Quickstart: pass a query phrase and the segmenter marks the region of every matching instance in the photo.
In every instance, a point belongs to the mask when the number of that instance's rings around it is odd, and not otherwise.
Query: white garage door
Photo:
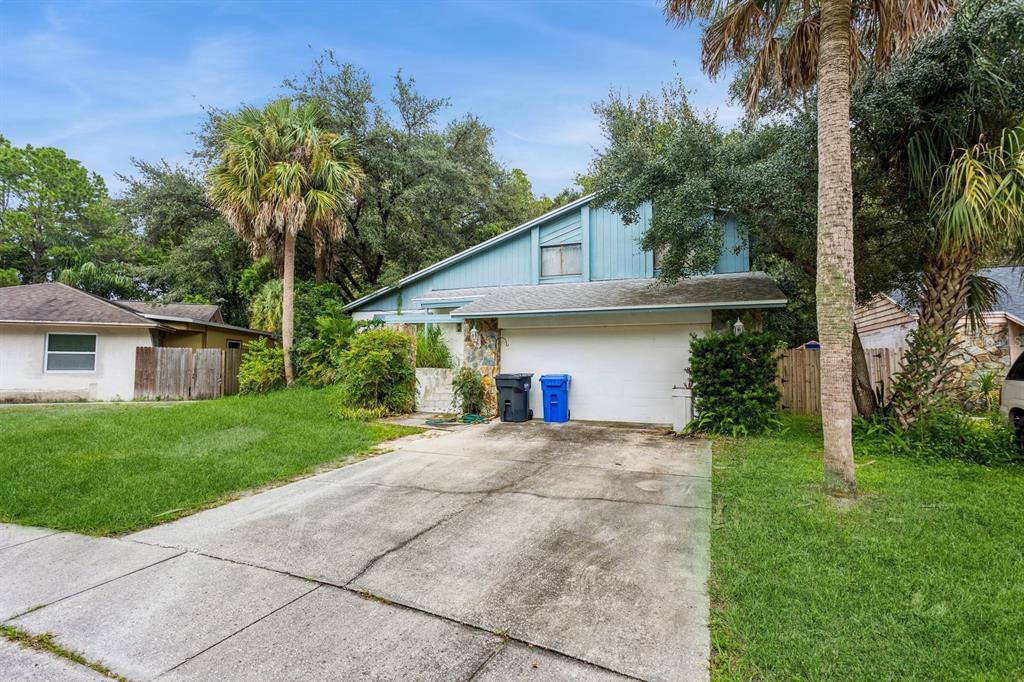
[[[689,361],[689,335],[706,333],[709,324],[661,324],[657,325],[595,326],[529,328],[502,328],[501,372],[529,372],[534,374],[530,403],[536,419],[543,418],[539,377],[544,374],[571,374],[569,406],[571,419],[669,424],[672,420],[671,390],[673,386],[684,382]]]

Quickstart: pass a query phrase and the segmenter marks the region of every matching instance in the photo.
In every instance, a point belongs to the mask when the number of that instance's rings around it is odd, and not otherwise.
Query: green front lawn
[[[332,413],[324,390],[296,389],[259,396],[240,396],[185,404],[0,408],[0,522],[11,522],[100,535],[120,533],[167,521],[228,499],[242,491],[303,474],[323,464],[340,465],[358,460],[376,443],[417,431],[408,427],[340,421]]]
[[[1024,467],[993,468],[948,461],[927,462],[858,452],[858,478],[863,494],[849,505],[837,504],[820,494],[821,462],[820,421],[795,417],[784,434],[716,443],[713,478],[712,607],[713,672],[716,680],[1021,680],[1024,660]]]

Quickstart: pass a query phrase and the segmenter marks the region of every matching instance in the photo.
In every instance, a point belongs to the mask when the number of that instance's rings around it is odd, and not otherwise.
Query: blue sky
[[[121,188],[115,174],[131,172],[130,157],[184,163],[193,144],[190,134],[203,119],[203,107],[232,108],[243,102],[259,104],[279,94],[282,79],[303,74],[318,54],[331,47],[341,59],[362,66],[383,89],[397,69],[415,77],[425,95],[451,98],[450,117],[471,111],[494,129],[494,153],[506,166],[524,168],[538,192],[556,193],[586,168],[602,138],[590,106],[614,88],[635,94],[655,89],[678,73],[693,90],[697,106],[716,111],[724,124],[735,123],[740,111],[727,100],[727,81],[710,83],[699,69],[699,29],[666,27],[657,0],[565,2],[333,2],[329,3],[193,2],[7,2],[0,4],[0,132],[17,145],[57,146],[104,176],[115,193]]]

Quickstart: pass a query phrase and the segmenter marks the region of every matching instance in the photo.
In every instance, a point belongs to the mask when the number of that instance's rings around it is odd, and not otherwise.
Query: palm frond
[[[973,274],[967,281],[966,313],[970,329],[979,330],[984,327],[984,314],[993,310],[1002,296],[1006,295],[1006,289],[999,282],[978,274]]]

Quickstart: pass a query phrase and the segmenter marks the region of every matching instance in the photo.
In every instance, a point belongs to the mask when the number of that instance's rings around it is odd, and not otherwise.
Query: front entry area
[[[572,376],[569,395],[570,419],[665,424],[672,423],[671,387],[687,382],[690,336],[708,333],[711,327],[710,311],[689,313],[663,313],[572,315],[524,318],[502,318],[498,321],[501,332],[500,366],[503,373],[534,373],[530,402],[536,416],[544,414],[539,379],[542,374],[568,374]]]

